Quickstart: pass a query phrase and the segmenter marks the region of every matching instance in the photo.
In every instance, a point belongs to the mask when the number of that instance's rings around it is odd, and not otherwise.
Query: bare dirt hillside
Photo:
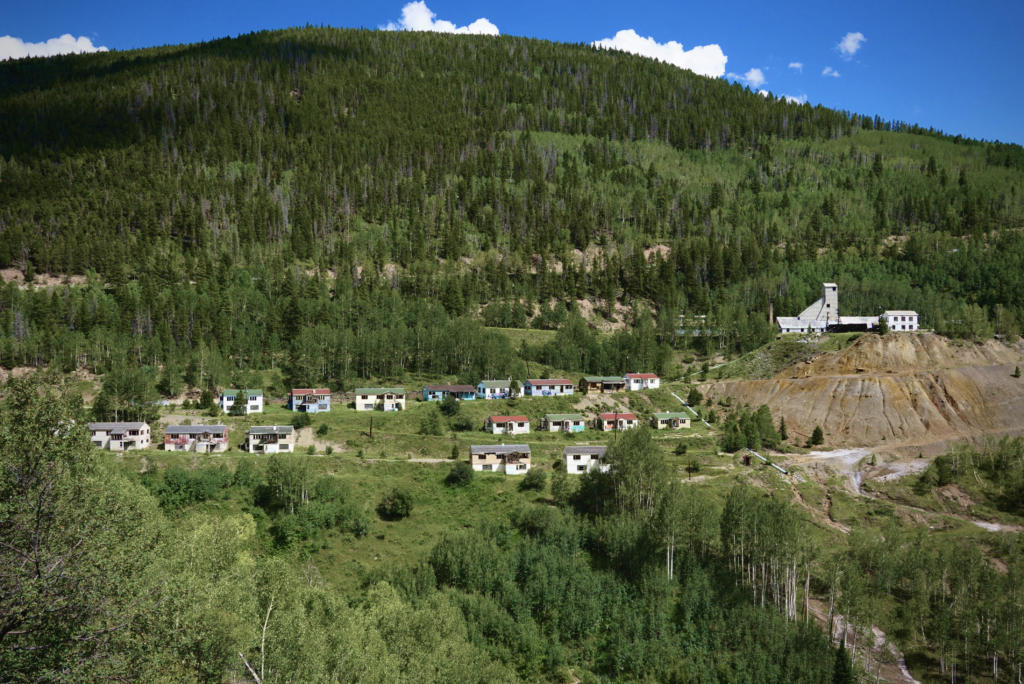
[[[818,424],[823,428],[828,447],[885,447],[885,451],[919,449],[928,454],[942,449],[947,441],[975,438],[990,434],[1024,433],[1024,378],[1011,377],[1015,367],[1024,363],[1020,345],[1010,346],[992,340],[983,344],[956,343],[935,334],[891,334],[884,336],[864,335],[843,351],[824,353],[808,361],[795,363],[768,379],[722,381],[708,384],[703,391],[716,399],[726,396],[753,405],[767,404],[775,417],[784,416],[791,437],[804,440]]]

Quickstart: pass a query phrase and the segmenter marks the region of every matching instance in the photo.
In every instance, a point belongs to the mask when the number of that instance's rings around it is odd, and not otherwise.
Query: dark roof
[[[563,453],[564,456],[570,456],[576,454],[602,457],[606,454],[607,448],[606,446],[598,446],[569,446],[564,448]]]
[[[254,426],[249,429],[246,434],[251,435],[289,435],[294,432],[294,428],[289,425],[284,426],[278,425],[272,426]]]
[[[523,444],[513,444],[507,445],[504,444],[500,445],[472,445],[470,448],[472,455],[485,454],[495,454],[499,455],[514,454],[530,454],[530,449],[529,445]]]
[[[228,430],[227,425],[171,425],[166,427],[163,433],[172,435],[179,434],[211,433],[216,434],[226,434]]]
[[[529,379],[525,381],[529,383],[533,386],[554,385],[572,385],[573,383],[567,379]]]

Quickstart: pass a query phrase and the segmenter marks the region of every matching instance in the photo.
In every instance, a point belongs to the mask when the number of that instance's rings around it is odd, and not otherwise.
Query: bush
[[[316,430],[316,436],[323,437],[327,435],[329,429],[327,423],[321,423]]]
[[[440,410],[442,414],[448,417],[454,416],[460,411],[460,406],[458,402],[452,394],[446,394],[444,398],[440,403]]]
[[[699,406],[703,400],[703,396],[699,390],[695,387],[692,387],[689,392],[687,396],[687,404],[691,406]]]
[[[449,486],[465,486],[471,483],[474,476],[474,472],[470,464],[464,460],[455,464],[445,479],[445,484]]]
[[[531,490],[538,491],[544,491],[547,484],[547,476],[545,472],[538,469],[532,468],[526,473],[518,488],[523,491]]]
[[[369,533],[371,522],[367,516],[363,514],[360,514],[352,518],[350,525],[350,529],[354,536],[358,538],[364,537]]]
[[[474,426],[471,418],[464,414],[460,414],[451,419],[450,423],[452,431],[465,432],[473,430]]]
[[[292,419],[291,423],[294,428],[298,429],[310,426],[312,422],[311,416],[303,412],[298,412]]]
[[[824,441],[824,437],[822,429],[820,426],[816,426],[813,431],[808,443],[812,446],[822,445]]]
[[[413,508],[412,496],[406,491],[396,488],[384,496],[377,506],[377,513],[382,519],[389,520],[398,520],[409,516]]]
[[[441,435],[442,433],[440,414],[435,406],[430,406],[421,418],[418,432],[422,435]]]
[[[685,455],[687,452],[687,444],[683,442],[679,442],[674,449],[674,454],[679,455]]]

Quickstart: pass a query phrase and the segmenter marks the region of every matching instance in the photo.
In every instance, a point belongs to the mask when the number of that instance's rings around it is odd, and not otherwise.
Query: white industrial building
[[[798,315],[794,317],[779,316],[776,320],[781,333],[868,330],[876,328],[881,318],[885,318],[890,331],[915,331],[919,329],[919,315],[913,311],[886,311],[880,316],[840,316],[838,300],[838,287],[836,283],[827,282],[823,284],[822,296]]]

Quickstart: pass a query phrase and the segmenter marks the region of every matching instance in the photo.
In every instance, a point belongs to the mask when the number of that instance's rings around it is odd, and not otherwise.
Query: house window
[[[573,455],[573,460],[580,460],[581,456],[582,455],[576,454]]]
[[[482,465],[482,470],[487,471],[491,471],[492,469],[492,465],[490,464],[486,464]]]

